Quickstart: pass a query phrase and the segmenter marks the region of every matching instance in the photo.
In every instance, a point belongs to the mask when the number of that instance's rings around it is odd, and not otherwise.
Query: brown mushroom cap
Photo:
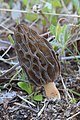
[[[25,25],[27,24],[22,24],[24,23],[20,24],[16,27],[16,30],[14,34],[15,36],[15,46],[17,53],[20,64],[28,76],[30,81],[38,86],[44,85],[50,82],[52,82],[59,76],[60,72],[60,66],[55,54],[54,49],[53,51],[52,47],[48,41],[44,38],[39,36],[35,31],[30,28]]]

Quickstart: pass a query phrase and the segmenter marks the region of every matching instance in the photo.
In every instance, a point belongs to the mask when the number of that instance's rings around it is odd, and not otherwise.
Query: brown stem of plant
[[[42,12],[41,10],[40,13],[45,20],[47,21],[48,25],[50,25],[50,23],[48,19]]]

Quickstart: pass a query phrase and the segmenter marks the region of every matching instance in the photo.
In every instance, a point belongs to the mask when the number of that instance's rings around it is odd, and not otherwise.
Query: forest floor
[[[22,5],[20,0],[16,1],[16,0],[13,3],[8,0],[2,0],[5,2],[0,3],[0,116],[0,120],[80,120],[80,31],[80,27],[79,22],[80,22],[78,18],[73,18],[70,16],[65,16],[63,17],[59,15],[57,18],[55,16],[53,19],[51,17],[44,14],[39,11],[36,12],[40,12],[40,14],[36,13],[30,16],[24,12],[27,8],[22,12],[24,13],[11,11],[7,8],[19,9],[17,10],[24,9],[25,7],[25,2],[22,2]],[[32,97],[19,87],[17,83],[20,81],[27,81],[27,77],[20,67],[17,57],[14,46],[14,37],[13,37],[15,26],[20,22],[24,22],[29,25],[27,26],[32,26],[39,34],[43,36],[48,40],[54,40],[54,39],[51,35],[52,35],[52,29],[54,34],[54,27],[49,29],[47,28],[49,28],[51,24],[51,19],[52,21],[53,22],[60,23],[61,26],[58,26],[58,24],[56,24],[57,28],[55,29],[58,35],[57,37],[60,38],[62,33],[64,33],[64,35],[67,39],[66,28],[67,25],[70,32],[71,32],[70,39],[68,39],[68,43],[66,48],[66,42],[65,41],[59,41],[58,45],[61,45],[59,46],[55,45],[54,50],[55,48],[56,53],[58,53],[59,61],[61,65],[61,74],[63,79],[63,83],[61,79],[62,78],[60,78],[54,81],[57,87],[60,92],[61,98],[61,100],[47,99],[44,95],[44,91],[43,89],[39,90],[39,93],[43,95],[43,99],[39,101],[33,100]],[[67,5],[72,5],[71,1],[70,3],[68,2],[69,3],[65,3],[67,10],[69,7],[72,11],[71,15],[72,13],[73,15],[73,11],[76,11],[76,8],[75,8]],[[30,5],[31,10],[37,10],[35,4],[35,2],[32,3],[33,9]],[[65,13],[64,6],[63,9],[60,9],[61,14]],[[46,2],[46,5],[49,5],[53,3],[50,3]],[[62,48],[62,52],[56,52],[60,50],[61,50]],[[51,30],[51,34],[49,34],[49,30]],[[70,49],[71,53],[66,49]],[[65,45],[63,46],[62,42],[64,42]],[[43,8],[37,8],[41,10]],[[51,43],[53,47],[53,45],[55,43]],[[42,5],[45,6],[43,2]],[[60,5],[59,3],[56,5]],[[12,8],[12,4],[14,4],[13,6]],[[27,101],[23,100],[26,99]],[[6,7],[7,11],[5,9]],[[60,31],[61,28],[62,31]],[[64,29],[65,32],[63,32]],[[8,35],[11,34],[10,36]]]

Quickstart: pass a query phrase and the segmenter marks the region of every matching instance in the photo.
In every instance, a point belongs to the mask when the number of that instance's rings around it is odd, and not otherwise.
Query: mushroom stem
[[[56,87],[55,83],[53,82],[49,82],[48,84],[44,85],[45,93],[46,91],[46,96],[49,98],[60,99],[60,94],[57,88]]]

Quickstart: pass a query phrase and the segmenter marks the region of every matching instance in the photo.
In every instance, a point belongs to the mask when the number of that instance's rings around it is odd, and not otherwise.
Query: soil
[[[35,107],[27,103],[22,101],[18,96],[18,94],[21,94],[21,96],[25,96],[25,92],[23,91],[17,91],[13,89],[11,91],[10,89],[6,90],[2,90],[1,95],[0,93],[0,98],[6,98],[4,99],[0,99],[0,120],[80,120],[80,96],[71,91],[70,90],[72,90],[78,93],[80,93],[80,79],[79,72],[77,68],[77,66],[74,72],[72,67],[71,69],[69,66],[69,71],[67,68],[67,71],[65,68],[65,72],[62,72],[63,79],[66,86],[69,90],[69,92],[70,95],[72,99],[69,98],[66,93],[63,87],[63,85],[60,79],[59,79],[56,81],[55,82],[60,92],[61,96],[61,100],[46,100],[46,102],[45,103],[45,99],[41,102],[37,102],[30,99],[28,100],[35,104]],[[64,63],[62,66],[62,71],[64,71]],[[39,113],[42,108],[43,108],[42,114],[41,112],[39,116]],[[68,66],[66,67],[68,68]],[[73,67],[75,67],[74,65]],[[26,105],[26,109],[25,107]],[[69,65],[70,67],[70,64]],[[67,73],[68,72],[70,73]],[[17,104],[18,103],[20,104]]]

